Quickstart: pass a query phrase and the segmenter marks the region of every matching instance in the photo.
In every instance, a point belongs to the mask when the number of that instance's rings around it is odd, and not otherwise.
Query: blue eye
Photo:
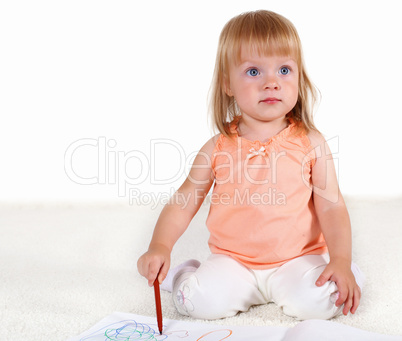
[[[280,72],[281,75],[286,75],[290,73],[290,69],[287,67],[281,67],[279,72]]]
[[[247,70],[246,74],[250,76],[254,77],[258,75],[259,75],[259,71],[255,68],[250,68],[252,69]]]

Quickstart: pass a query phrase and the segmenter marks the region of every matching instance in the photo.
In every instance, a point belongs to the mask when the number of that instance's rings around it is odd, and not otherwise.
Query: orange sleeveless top
[[[237,135],[237,124],[232,124],[231,129],[234,134],[231,139],[220,134],[212,155],[212,167],[215,177],[214,188],[210,198],[211,204],[207,222],[207,226],[210,232],[209,246],[212,253],[229,255],[247,267],[254,269],[267,269],[277,267],[299,256],[311,254],[322,254],[328,251],[319,226],[314,207],[312,195],[311,170],[315,162],[315,154],[308,137],[292,119],[290,125],[265,143],[247,140]]]

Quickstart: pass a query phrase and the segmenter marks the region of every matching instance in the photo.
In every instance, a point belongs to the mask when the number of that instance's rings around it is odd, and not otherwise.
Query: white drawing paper
[[[197,341],[216,341],[221,340],[236,341],[253,340],[276,341],[283,340],[283,338],[289,328],[285,327],[259,327],[227,326],[206,324],[182,321],[163,319],[163,332],[160,336],[157,325],[156,317],[150,317],[124,313],[115,313],[103,319],[87,331],[78,336],[70,338],[66,341],[127,341],[138,340]]]

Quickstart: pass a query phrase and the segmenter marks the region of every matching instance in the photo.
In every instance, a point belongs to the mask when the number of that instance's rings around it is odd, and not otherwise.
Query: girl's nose
[[[280,88],[279,82],[277,80],[274,76],[267,76],[264,83],[264,89],[269,90],[279,90]]]

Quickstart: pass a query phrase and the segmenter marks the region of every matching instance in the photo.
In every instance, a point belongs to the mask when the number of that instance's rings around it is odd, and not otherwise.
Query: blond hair
[[[246,12],[231,19],[224,27],[220,36],[210,96],[210,108],[214,125],[220,133],[230,137],[230,123],[240,116],[241,112],[233,97],[228,96],[225,91],[225,81],[229,82],[229,69],[232,64],[240,61],[242,47],[246,47],[251,51],[265,56],[276,55],[292,56],[297,63],[299,71],[298,97],[296,105],[287,116],[300,123],[302,127],[306,132],[317,130],[313,121],[313,108],[317,99],[317,91],[307,75],[305,68],[300,39],[294,26],[289,20],[274,12],[263,10],[252,12]]]

